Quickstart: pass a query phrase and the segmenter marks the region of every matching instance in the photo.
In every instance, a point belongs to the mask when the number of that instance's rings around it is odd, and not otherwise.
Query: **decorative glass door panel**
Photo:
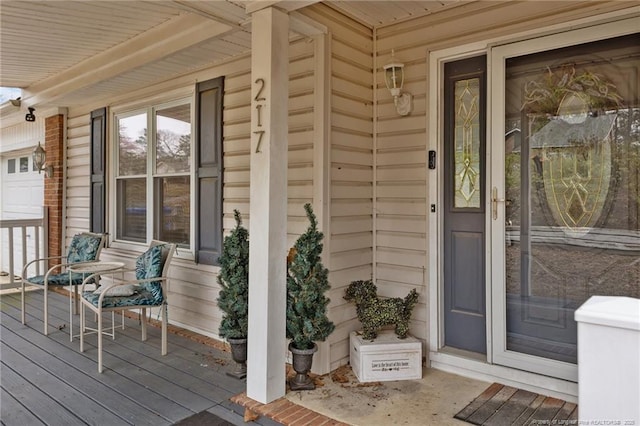
[[[455,114],[455,128],[454,132],[455,148],[454,168],[455,172],[455,185],[454,208],[479,208],[481,191],[480,182],[480,100],[480,78],[476,78],[460,80],[455,82],[455,100],[454,104]]]
[[[504,149],[505,221],[505,279],[504,326],[506,351],[573,364],[577,363],[577,335],[574,311],[592,295],[640,297],[640,107],[639,103],[640,71],[640,36],[636,34],[507,59],[505,73],[505,145]]]

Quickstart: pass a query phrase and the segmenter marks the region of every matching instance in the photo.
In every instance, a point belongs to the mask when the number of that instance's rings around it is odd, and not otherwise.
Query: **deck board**
[[[2,387],[24,405],[28,410],[41,419],[45,419],[50,424],[66,425],[70,426],[77,425],[84,425],[84,423],[70,411],[63,408],[58,402],[10,368],[2,361]],[[37,401],[37,403],[32,403],[32,401]]]
[[[136,320],[128,319],[125,329],[116,329],[116,340],[107,337],[103,337],[103,353],[105,369],[111,368],[109,362],[113,364],[113,368],[123,362],[141,365],[145,373],[153,373],[157,376],[166,379],[173,380],[175,374],[185,374],[180,383],[191,391],[199,389],[208,394],[212,392],[218,392],[221,399],[226,399],[238,393],[228,391],[224,387],[237,388],[237,380],[224,374],[220,374],[221,369],[220,364],[231,364],[228,355],[224,357],[219,356],[220,352],[206,346],[187,339],[182,339],[180,345],[170,344],[171,358],[160,355],[160,330],[154,327],[148,327],[148,339],[145,343],[141,341],[140,328]],[[89,334],[85,339],[85,353],[93,358],[97,357],[97,337]],[[61,311],[55,307],[50,307],[50,317],[62,320],[68,315],[67,311]],[[62,331],[56,330],[50,336],[57,339],[59,335],[64,335],[68,340],[67,329]],[[187,404],[197,404],[187,394]],[[200,357],[200,363],[193,363],[194,356]],[[92,326],[92,321],[88,321],[88,325]],[[78,343],[74,339],[74,345]],[[197,411],[201,408],[196,406]]]
[[[138,320],[125,318],[125,329],[116,329],[116,339],[105,336],[103,340],[103,359],[105,370],[102,374],[97,372],[97,339],[95,335],[85,337],[85,352],[79,352],[79,340],[68,341],[69,300],[65,295],[49,292],[49,336],[42,335],[43,291],[28,292],[27,303],[27,325],[22,325],[20,318],[20,293],[0,295],[1,371],[2,424],[22,426],[36,424],[60,425],[103,424],[170,425],[206,410],[236,425],[244,425],[243,410],[229,401],[230,397],[245,391],[245,383],[228,376],[225,372],[234,370],[235,365],[227,353],[184,337],[169,333],[168,355],[160,355],[160,330],[152,326],[148,326],[148,341],[142,342]],[[271,419],[262,417],[247,424],[276,425]],[[74,319],[74,327],[77,334],[80,319],[77,315]]]
[[[73,383],[78,391],[87,397],[104,406],[108,410],[112,407],[117,407],[116,414],[133,424],[153,426],[162,419],[155,413],[142,407],[131,399],[125,396],[90,376],[44,351],[30,342],[22,339],[10,331],[5,331],[2,336],[3,342],[22,353],[28,353],[31,361],[44,369],[49,375],[55,375],[57,371],[66,370],[64,379],[66,383]]]
[[[87,374],[85,381],[92,377],[113,389],[117,389],[122,396],[133,401],[140,406],[143,413],[147,411],[155,414],[161,417],[160,424],[170,423],[191,415],[195,413],[172,400],[171,397],[164,396],[156,389],[151,387],[151,382],[148,377],[137,375],[143,379],[137,381],[129,371],[139,371],[137,365],[130,365],[122,364],[118,370],[114,370],[100,374],[97,370],[97,360],[93,359],[97,354],[90,355],[86,352],[83,354],[78,351],[79,341],[69,342],[68,334],[61,332],[45,336],[27,326],[24,332],[27,338],[41,345],[50,353],[59,358],[64,357],[66,361],[65,376],[70,374],[76,367]],[[52,346],[51,340],[59,344],[59,346]],[[82,387],[83,383],[79,383],[75,386]],[[170,393],[173,386],[165,392]]]
[[[154,388],[152,378],[139,374],[138,363],[134,364],[118,363],[118,368],[109,369],[105,367],[105,373],[97,373],[97,349],[92,353],[86,349],[84,353],[79,353],[79,341],[70,342],[66,331],[52,331],[48,336],[44,336],[35,329],[19,324],[30,340],[35,338],[46,351],[51,352],[51,341],[57,342],[61,347],[55,354],[69,361],[70,366],[78,366],[84,372],[108,384],[113,388],[119,389],[128,397],[145,407],[149,407],[153,411],[161,415],[168,421],[188,416],[196,412],[183,407],[171,398],[161,394],[162,390]],[[106,353],[103,361],[108,362],[109,358]],[[165,392],[170,393],[173,386]],[[132,373],[136,373],[137,377],[133,377]],[[56,310],[50,307],[50,311]],[[111,364],[117,364],[114,360]],[[116,341],[120,340],[118,335]]]
[[[70,385],[60,378],[33,362],[28,358],[15,351],[3,342],[0,346],[3,362],[7,365],[11,365],[14,372],[46,394],[55,401],[63,408],[70,411],[85,423],[96,424],[100,421],[113,425],[122,425],[131,424],[111,410],[106,410],[92,398]],[[99,415],[96,411],[102,411]]]
[[[221,352],[215,349],[188,339],[182,339],[170,341],[171,358],[160,355],[160,330],[154,327],[148,327],[148,339],[145,343],[141,341],[140,328],[136,320],[127,319],[125,330],[116,329],[116,339],[114,340],[109,337],[103,338],[103,351],[116,355],[115,363],[120,363],[122,358],[118,348],[123,345],[127,351],[133,350],[139,354],[128,352],[132,356],[136,356],[136,364],[146,364],[147,359],[158,361],[161,365],[165,365],[181,371],[206,382],[207,392],[211,392],[209,386],[213,385],[222,393],[221,397],[227,398],[231,396],[227,388],[233,389],[238,388],[238,380],[221,373],[228,370],[231,363],[230,357],[226,353],[221,357]],[[85,340],[85,354],[89,355],[92,360],[97,356],[97,339],[95,335],[88,335]],[[66,310],[62,311],[54,307],[50,307],[50,319],[64,320],[68,314]],[[61,339],[63,343],[65,337],[68,341],[68,330],[56,330],[48,335],[56,340]],[[78,342],[77,338],[72,345],[77,349]],[[194,363],[194,355],[200,362]],[[110,367],[105,360],[105,369]],[[238,394],[234,390],[232,394]]]
[[[0,405],[0,419],[3,424],[15,424],[35,426],[38,425],[44,425],[44,423],[28,410],[3,388],[0,388],[0,401],[2,402]]]

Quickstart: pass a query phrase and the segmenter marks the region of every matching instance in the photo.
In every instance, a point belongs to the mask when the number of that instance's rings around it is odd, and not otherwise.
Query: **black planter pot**
[[[315,383],[308,375],[312,365],[313,355],[317,350],[317,346],[314,342],[314,346],[310,349],[302,349],[304,350],[297,349],[290,343],[288,347],[292,354],[292,360],[293,368],[297,373],[295,377],[289,381],[290,390],[311,390],[315,389]]]
[[[227,372],[228,375],[238,379],[242,379],[246,377],[247,371],[246,363],[247,357],[247,338],[227,338],[228,343],[230,344],[231,348],[232,359],[236,362],[236,369],[231,372]]]

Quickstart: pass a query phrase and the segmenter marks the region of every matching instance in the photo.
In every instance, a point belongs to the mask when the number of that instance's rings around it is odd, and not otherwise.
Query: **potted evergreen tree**
[[[248,296],[249,274],[249,249],[248,230],[242,226],[239,210],[234,210],[234,215],[236,226],[231,233],[224,239],[222,251],[219,261],[221,269],[217,279],[221,288],[217,302],[218,306],[224,314],[219,327],[219,335],[227,340],[231,347],[232,356],[236,364],[236,370],[227,374],[240,379],[246,377],[247,342],[248,328]]]
[[[316,341],[324,341],[334,330],[334,325],[328,318],[326,314],[327,306],[330,300],[323,295],[329,289],[328,276],[328,270],[322,265],[320,257],[323,247],[322,241],[323,235],[317,228],[317,221],[310,204],[304,206],[310,225],[306,232],[299,237],[294,246],[288,259],[286,329],[287,338],[292,339],[288,347],[292,354],[293,367],[297,374],[289,383],[291,390],[308,390],[316,388],[313,380],[308,376],[313,360],[313,355],[317,350]]]

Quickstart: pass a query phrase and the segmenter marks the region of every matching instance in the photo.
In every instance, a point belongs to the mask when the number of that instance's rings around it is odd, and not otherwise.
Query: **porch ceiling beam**
[[[184,14],[170,20],[123,43],[85,60],[55,76],[33,85],[25,89],[22,101],[29,105],[35,105],[53,102],[62,95],[98,83],[173,54],[198,43],[237,30],[231,26],[192,14]]]
[[[301,9],[310,5],[320,2],[320,0],[254,0],[252,1],[247,1],[245,8],[246,13],[249,14],[270,7],[274,7],[278,8],[287,12],[291,12],[296,10]]]
[[[198,7],[198,3],[191,0],[172,0],[172,4],[173,3],[179,8],[186,11],[202,16],[220,23],[222,23],[238,29],[242,31],[245,27],[238,22],[231,22],[228,20],[214,14],[200,7]]]
[[[307,36],[311,36],[324,34],[328,34],[328,29],[326,26],[316,22],[313,20],[303,15],[298,12],[293,12],[289,14],[290,18],[290,29],[295,32],[302,35]]]

